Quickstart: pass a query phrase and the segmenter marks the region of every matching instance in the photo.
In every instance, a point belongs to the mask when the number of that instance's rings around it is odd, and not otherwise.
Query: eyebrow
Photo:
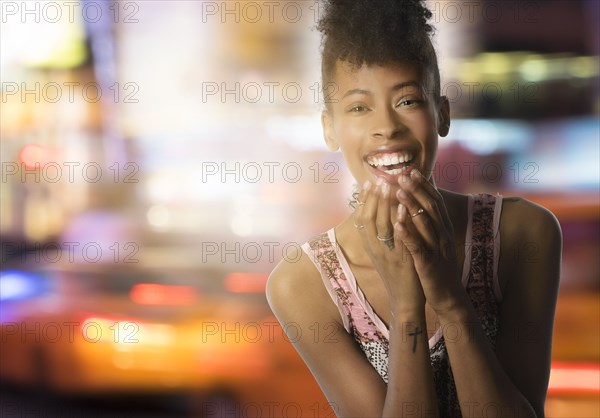
[[[418,82],[414,80],[409,80],[411,81],[402,82],[395,85],[391,88],[392,91],[396,91],[409,86],[419,87],[422,86]],[[343,95],[342,99],[350,95],[355,94],[372,95],[372,92],[368,90],[360,89],[353,89],[348,91]]]

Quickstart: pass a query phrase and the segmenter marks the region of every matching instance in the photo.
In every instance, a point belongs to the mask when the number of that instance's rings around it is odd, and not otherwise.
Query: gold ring
[[[379,241],[385,242],[393,240],[394,238],[393,236],[384,238],[381,237],[377,234],[376,236]]]
[[[364,225],[357,225],[353,220],[354,225],[358,230],[359,228],[359,230],[364,228]]]
[[[415,217],[423,213],[424,211],[423,207],[422,209],[421,207],[416,213],[409,215],[414,218]]]

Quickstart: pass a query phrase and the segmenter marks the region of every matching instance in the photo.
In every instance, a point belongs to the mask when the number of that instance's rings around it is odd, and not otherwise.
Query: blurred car
[[[206,389],[250,384],[254,381],[264,379],[281,364],[291,362],[288,349],[278,350],[281,332],[260,291],[266,276],[249,273],[219,274],[214,272],[198,270],[148,268],[135,264],[89,264],[52,265],[6,269],[0,272],[0,332],[2,348],[0,354],[0,378],[4,381],[68,393],[100,393]]]

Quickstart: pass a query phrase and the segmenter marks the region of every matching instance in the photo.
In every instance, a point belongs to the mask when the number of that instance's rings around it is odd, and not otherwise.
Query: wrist
[[[426,323],[426,318],[424,310],[415,309],[415,310],[392,313],[392,317],[390,319],[390,333],[394,334],[399,333],[404,336],[403,342],[407,335],[412,335],[416,333],[415,335],[422,334],[427,338]]]
[[[389,304],[392,316],[403,314],[409,314],[415,312],[424,312],[426,301],[422,288],[418,287],[407,289],[406,287],[400,288],[395,288],[387,287],[387,289]]]
[[[428,299],[429,304],[438,317],[452,316],[457,314],[467,306],[470,305],[470,301],[465,289],[461,286],[457,286],[451,289],[447,289],[443,297],[437,297],[434,304],[432,300]]]
[[[413,323],[417,323],[425,320],[425,304],[421,305],[410,306],[402,305],[392,305],[390,310],[391,316],[390,321],[396,325],[409,322]]]
[[[439,321],[442,323],[453,322],[459,322],[466,321],[469,316],[469,308],[471,308],[470,303],[465,298],[455,297],[448,300],[438,306],[433,308]]]

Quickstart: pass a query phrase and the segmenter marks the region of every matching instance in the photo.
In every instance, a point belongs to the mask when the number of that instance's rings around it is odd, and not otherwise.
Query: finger
[[[440,228],[445,228],[439,207],[443,202],[441,195],[433,187],[420,173],[416,168],[409,175],[404,177],[401,183],[401,189],[410,194],[420,207],[416,209],[422,208],[427,212],[434,222],[434,226],[439,234],[443,232]],[[413,214],[417,212],[410,212]]]
[[[420,185],[427,194],[429,199],[433,199],[437,207],[437,212],[435,212],[439,217],[439,221],[436,220],[440,250],[445,258],[455,257],[454,249],[455,245],[454,238],[454,231],[452,222],[448,214],[446,206],[443,198],[439,191],[416,169],[411,172],[411,177],[416,183]],[[422,203],[426,205],[428,203]]]
[[[396,242],[400,243],[401,242],[403,246],[403,251],[407,251],[411,256],[416,267],[422,265],[422,258],[426,251],[426,245],[411,219],[406,206],[400,203],[398,207],[397,221],[394,225],[394,235]]]
[[[357,192],[356,192],[355,214],[358,214],[357,218],[360,217],[367,200],[369,196],[369,194],[372,190],[372,184],[370,181],[366,181],[362,186],[363,187],[359,187]]]
[[[436,225],[436,220],[435,216],[434,211],[428,211],[423,207],[421,202],[417,199],[418,189],[413,186],[413,190],[409,190],[405,186],[397,191],[396,196],[398,200],[407,210],[407,217],[410,217],[417,230],[430,248],[437,247],[439,242],[439,234],[444,232],[444,230],[439,231]]]
[[[363,237],[366,235],[368,225],[370,221],[369,221],[375,214],[376,210],[373,206],[377,204],[377,199],[373,192],[373,186],[370,181],[366,181],[363,186],[359,194],[358,201],[358,205],[356,210],[354,213],[354,217],[355,225]]]
[[[380,244],[376,237],[378,232],[376,223],[377,221],[377,215],[380,203],[379,203],[381,192],[382,179],[378,178],[375,185],[370,185],[368,192],[365,198],[365,203],[363,206],[363,210],[361,214],[361,221],[365,228],[361,230],[363,241],[372,249],[377,249]]]
[[[447,210],[444,200],[442,196],[434,185],[429,181],[415,168],[411,173],[411,177],[420,185],[423,187],[424,191],[428,194],[430,198],[434,200],[437,206],[441,221],[447,231],[452,235],[453,231],[453,226],[449,216]]]
[[[406,229],[406,225],[400,224],[396,218],[393,224],[395,251],[400,253],[401,258],[402,262],[410,264],[414,267],[414,263],[413,258],[411,253],[404,243],[403,239],[410,239],[408,231]]]
[[[393,230],[393,226],[390,220],[390,214],[391,210],[390,203],[390,186],[387,182],[383,181],[378,188],[379,195],[376,218],[375,224],[376,228],[376,237],[379,241],[379,245],[385,245],[390,250],[394,250]]]

